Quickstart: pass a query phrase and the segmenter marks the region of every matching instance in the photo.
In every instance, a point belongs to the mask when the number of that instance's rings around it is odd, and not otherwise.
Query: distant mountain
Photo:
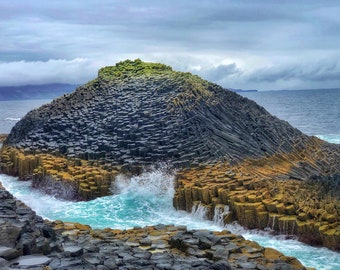
[[[55,84],[34,85],[16,86],[0,86],[0,100],[13,100],[34,99],[53,99],[58,97],[66,93],[73,92],[78,85],[66,84],[60,84],[55,83]]]
[[[249,90],[237,89],[229,88],[226,90],[230,90],[234,92],[258,92],[258,90]]]

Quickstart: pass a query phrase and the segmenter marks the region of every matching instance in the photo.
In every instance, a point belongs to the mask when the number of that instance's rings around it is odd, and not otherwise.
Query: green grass
[[[139,77],[147,79],[151,79],[154,78],[167,80],[168,79],[173,80],[182,85],[182,91],[177,93],[169,102],[171,109],[180,108],[184,108],[188,111],[199,102],[203,101],[210,104],[216,103],[213,92],[209,88],[213,84],[199,77],[188,72],[179,72],[175,71],[169,66],[159,63],[144,62],[139,59],[133,60],[126,60],[118,63],[114,66],[109,66],[101,68],[98,73],[98,80],[106,82],[122,82],[130,79]]]
[[[139,59],[133,60],[135,61],[130,60],[126,60],[118,63],[114,66],[108,66],[100,69],[98,75],[99,79],[107,81],[122,79],[129,77],[156,75],[162,74],[169,73],[173,72],[171,67],[163,64],[158,63],[154,63],[144,62]]]

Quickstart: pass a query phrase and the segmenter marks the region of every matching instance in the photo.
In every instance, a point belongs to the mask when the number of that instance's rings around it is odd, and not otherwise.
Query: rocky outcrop
[[[293,127],[271,115],[255,103],[215,84],[210,83],[188,73],[175,72],[169,67],[161,64],[145,63],[138,60],[122,62],[113,67],[105,67],[99,71],[98,78],[79,88],[73,93],[62,97],[38,109],[32,111],[15,125],[4,144],[35,152],[51,153],[91,160],[100,160],[111,165],[124,164],[149,164],[161,161],[169,161],[181,167],[195,164],[210,163],[222,160],[233,162],[249,157],[259,157],[280,152],[289,152],[298,144],[302,147],[308,142],[309,138]]]
[[[313,160],[309,158],[321,148],[323,143],[315,138],[314,144],[298,154],[296,153],[278,155],[274,157],[254,160],[247,160],[234,166],[229,166],[225,164],[219,164],[186,170],[177,174],[177,186],[174,203],[177,209],[189,211],[194,211],[199,207],[204,208],[206,212],[206,217],[224,224],[237,220],[241,225],[251,229],[270,229],[275,233],[298,236],[301,241],[314,245],[322,245],[335,250],[340,250],[340,221],[339,174],[321,181],[311,178],[305,181],[297,180],[292,175],[298,175],[299,170],[295,163],[304,163],[306,172],[310,167],[316,169],[317,163],[321,158]]]
[[[40,254],[39,259],[47,261],[45,256],[56,250],[61,248],[56,241],[56,235],[52,228],[45,224],[42,218],[38,216],[29,208],[21,202],[16,200],[12,195],[2,188],[0,183],[0,264],[0,268],[4,270],[8,262],[20,258],[24,258],[33,254]]]
[[[7,137],[7,134],[0,134],[0,150],[1,148],[3,144],[3,143]]]
[[[75,159],[68,159],[64,157],[59,157],[47,154],[32,155],[13,148],[6,148],[2,150],[1,160],[2,164],[2,172],[8,174],[18,176],[20,180],[24,180],[31,179],[33,187],[41,190],[48,194],[64,199],[71,200],[89,200],[108,195],[110,194],[110,186],[119,172],[123,172],[128,173],[124,166],[109,167],[101,165],[97,163],[85,160]]]
[[[267,269],[306,269],[299,261],[291,257],[287,257],[275,250],[261,247],[257,243],[246,240],[227,231],[213,233],[208,231],[200,231],[188,230],[183,226],[160,225],[121,231],[112,229],[98,230],[82,224],[45,221],[20,201],[15,200],[12,195],[0,186],[0,268],[5,270],[16,269],[105,269],[197,269],[234,269],[238,268]]]
[[[280,233],[298,234],[305,242],[324,245],[339,250],[339,221],[340,147],[303,134],[295,128],[271,115],[256,103],[188,73],[176,72],[166,65],[128,60],[100,70],[96,79],[66,95],[29,113],[19,121],[5,140],[1,153],[0,167],[2,172],[18,176],[22,179],[32,179],[35,186],[55,195],[70,199],[91,199],[109,194],[109,186],[118,173],[138,174],[142,167],[159,162],[168,162],[177,169],[177,192],[173,202],[177,208],[190,211],[194,205],[205,204],[211,219],[216,208],[229,207],[230,212],[226,221],[236,220],[248,228],[263,228],[268,226]]]

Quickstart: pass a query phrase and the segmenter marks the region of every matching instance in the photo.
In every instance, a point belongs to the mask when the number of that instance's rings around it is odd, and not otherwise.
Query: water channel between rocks
[[[286,255],[298,258],[304,265],[318,269],[339,269],[340,263],[340,254],[329,249],[312,247],[291,239],[287,240],[282,236],[271,236],[267,233],[256,231],[249,231],[236,224],[222,227],[219,214],[217,210],[213,221],[206,221],[204,208],[197,206],[191,214],[181,211],[176,211],[171,204],[174,193],[173,176],[165,174],[160,169],[137,177],[130,178],[118,177],[113,188],[115,195],[99,198],[95,200],[84,202],[61,201],[51,196],[43,194],[36,190],[30,188],[30,181],[22,182],[13,177],[0,174],[0,181],[9,192],[32,208],[39,215],[47,219],[77,222],[89,225],[93,228],[109,228],[125,229],[137,226],[143,227],[148,225],[165,224],[184,225],[191,229],[205,229],[219,231],[227,229],[234,233],[241,234],[247,239],[257,241],[260,245],[277,249]]]

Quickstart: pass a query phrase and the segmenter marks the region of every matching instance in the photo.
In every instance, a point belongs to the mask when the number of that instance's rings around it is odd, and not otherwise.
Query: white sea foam
[[[59,220],[78,222],[90,225],[94,228],[103,228],[108,227],[122,229],[131,228],[135,226],[144,226],[160,224],[186,225],[189,229],[229,230],[234,233],[241,234],[247,239],[256,241],[261,245],[275,248],[288,256],[295,256],[306,266],[329,270],[339,269],[340,261],[339,253],[333,252],[325,248],[317,248],[305,245],[295,240],[285,240],[285,236],[275,237],[262,231],[248,231],[236,223],[229,224],[225,227],[221,226],[224,215],[228,214],[229,208],[220,209],[215,212],[214,222],[205,220],[206,210],[202,204],[196,204],[191,214],[181,211],[176,211],[172,205],[174,177],[161,170],[154,171],[145,173],[138,177],[126,178],[119,176],[114,189],[115,195],[100,198],[87,202],[74,202],[62,201],[50,196],[43,194],[36,190],[31,190],[29,182],[20,182],[15,178],[0,174],[0,180],[5,188],[18,198],[23,201],[40,215],[51,220],[61,219]]]
[[[330,134],[328,135],[317,135],[317,137],[321,139],[331,143],[340,144],[340,134]]]
[[[165,165],[150,171],[145,172],[138,176],[128,177],[121,175],[117,176],[112,188],[112,192],[115,194],[137,193],[142,196],[146,195],[163,196],[167,196],[172,198],[175,192],[174,185],[174,175],[166,172],[168,169]]]
[[[192,216],[196,218],[198,220],[206,220],[207,218],[207,211],[206,207],[199,202],[195,202],[193,206],[191,212]]]
[[[5,120],[6,121],[18,121],[22,118],[9,117],[6,117]]]

